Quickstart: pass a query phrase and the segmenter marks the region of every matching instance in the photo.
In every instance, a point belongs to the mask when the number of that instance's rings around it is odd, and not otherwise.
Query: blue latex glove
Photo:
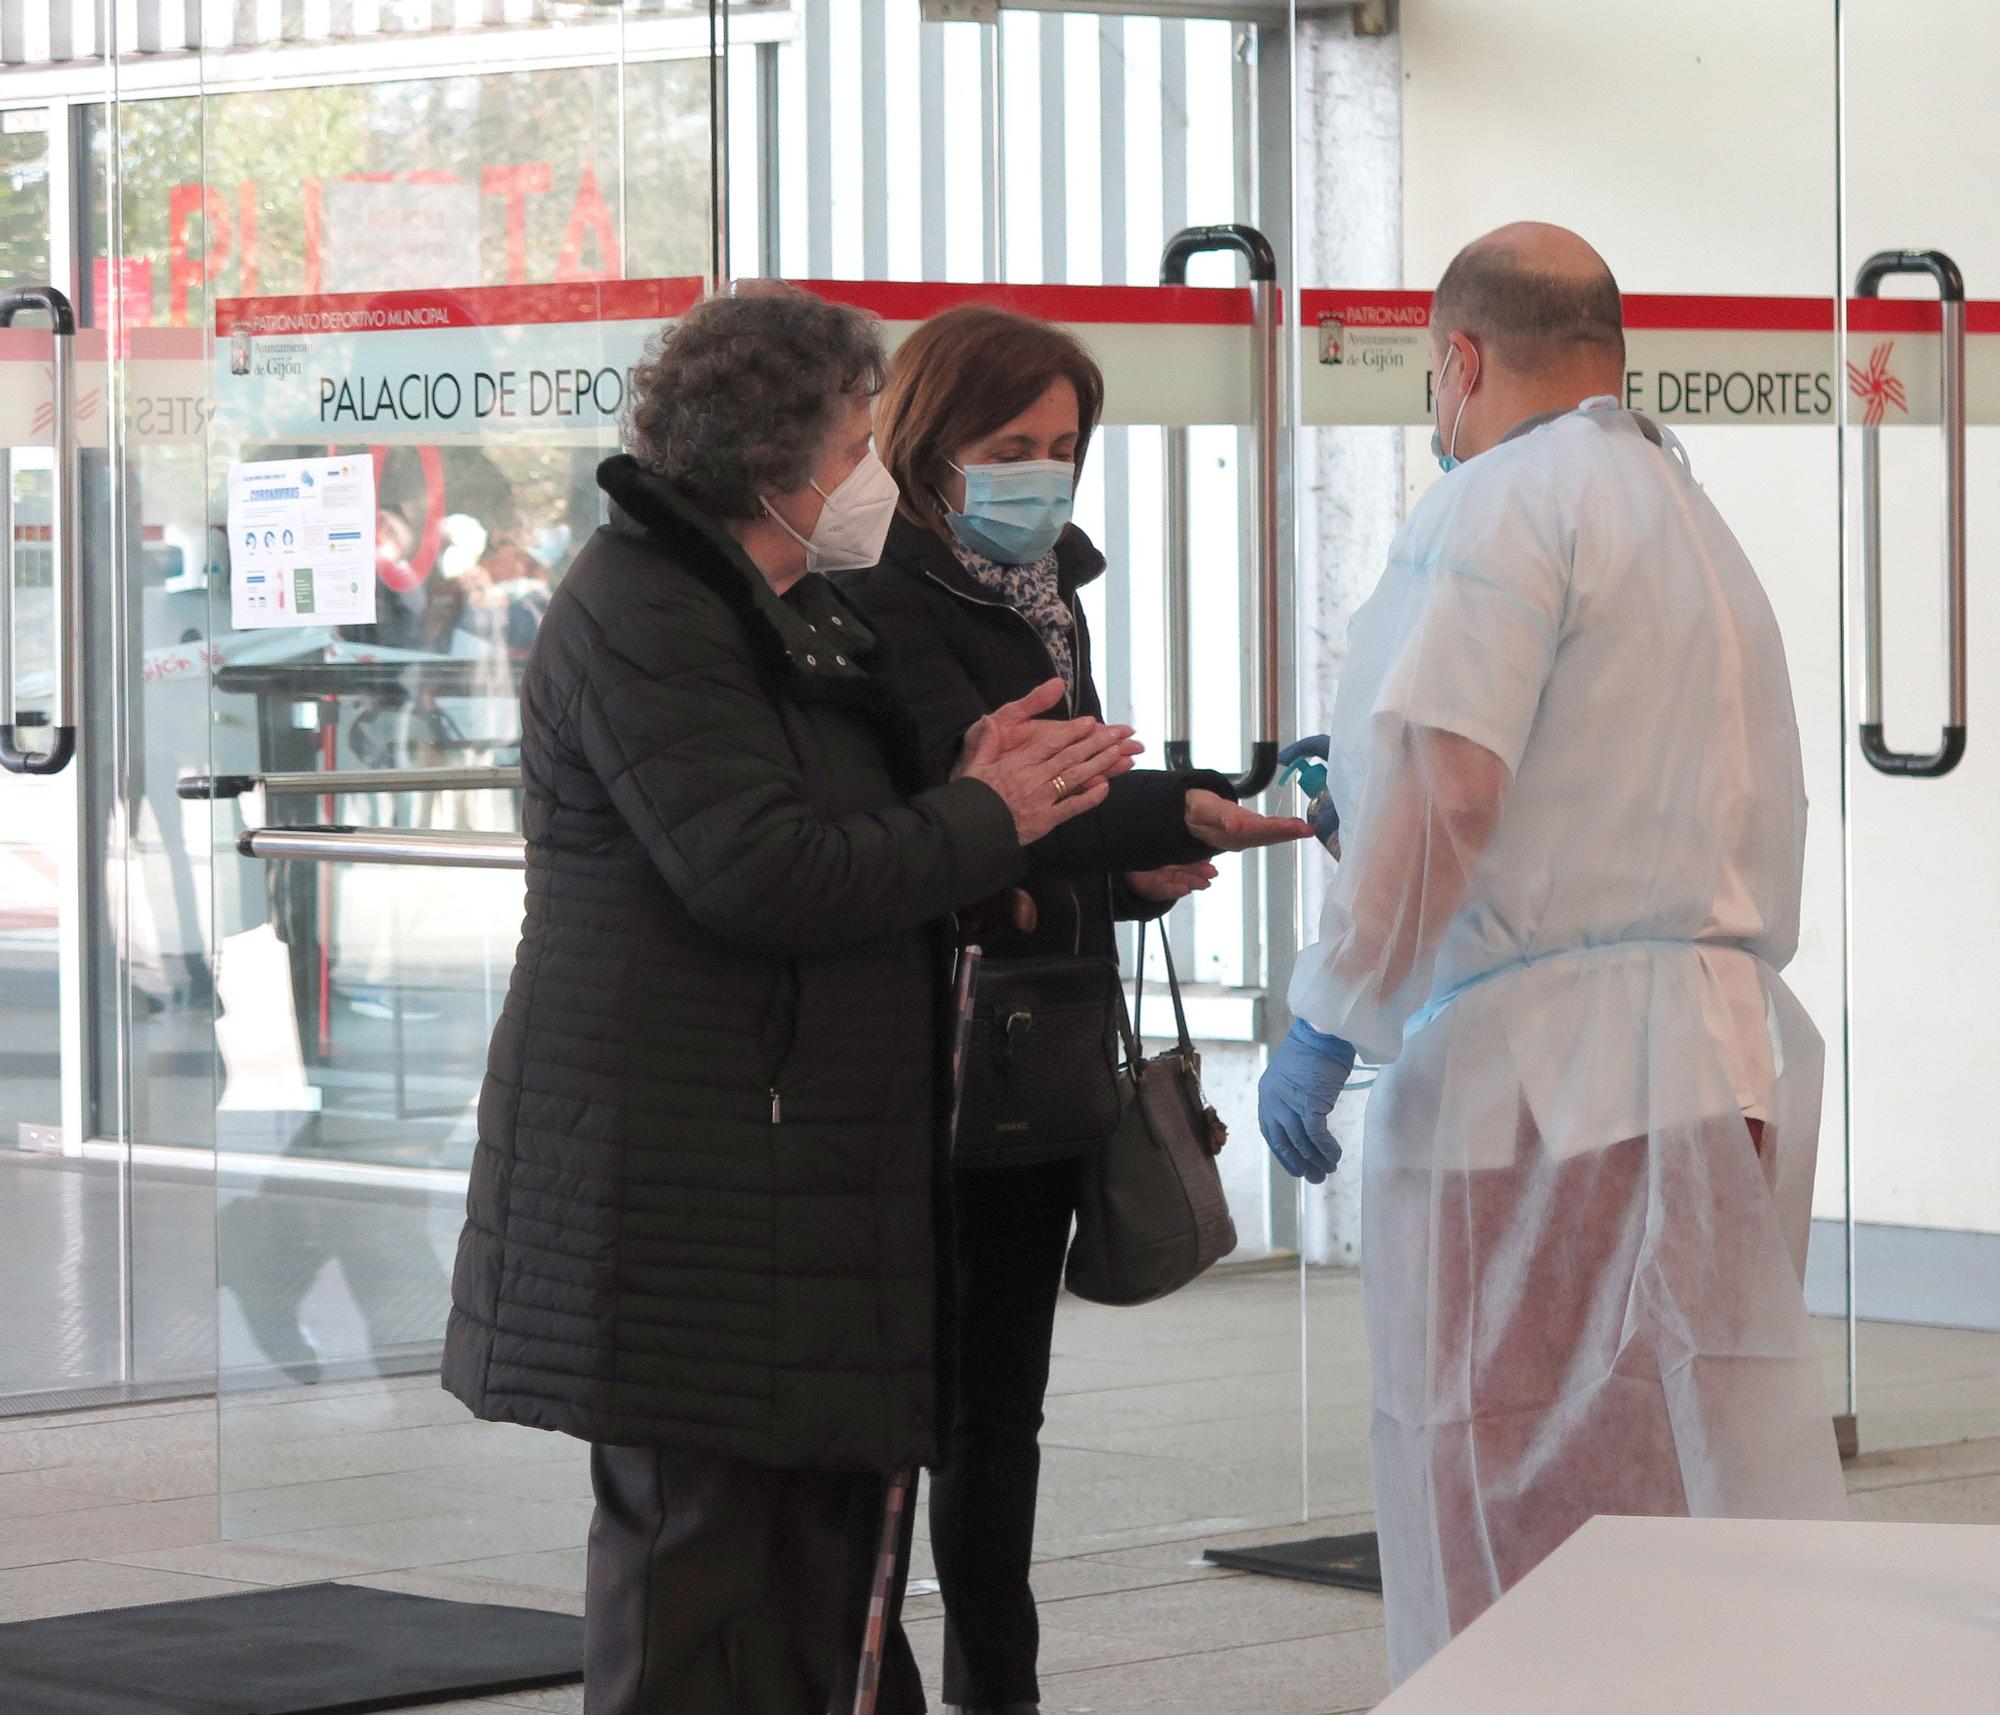
[[[1338,811],[1326,789],[1326,776],[1323,764],[1329,753],[1329,734],[1318,734],[1301,738],[1286,746],[1278,753],[1277,762],[1281,770],[1301,761],[1306,765],[1299,771],[1298,782],[1310,801],[1307,817],[1322,845],[1330,845],[1339,832],[1340,822]]]
[[[1356,1050],[1342,1038],[1321,1033],[1299,1019],[1273,1054],[1258,1086],[1259,1125],[1264,1139],[1281,1166],[1291,1175],[1319,1185],[1337,1166],[1343,1153],[1328,1129],[1328,1119],[1352,1072]]]

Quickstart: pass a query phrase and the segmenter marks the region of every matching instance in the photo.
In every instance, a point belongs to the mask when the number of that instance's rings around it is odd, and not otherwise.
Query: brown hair
[[[1092,355],[1071,333],[1047,322],[983,304],[967,303],[941,313],[920,325],[894,354],[876,409],[875,434],[878,456],[895,477],[902,494],[901,509],[911,520],[938,529],[935,492],[955,451],[996,431],[1035,403],[1057,379],[1068,378],[1077,395],[1079,430],[1073,462],[1079,473],[1103,404],[1104,379]]]

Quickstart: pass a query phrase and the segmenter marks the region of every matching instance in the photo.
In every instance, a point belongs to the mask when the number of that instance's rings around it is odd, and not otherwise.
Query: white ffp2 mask
[[[764,500],[765,511],[807,551],[807,572],[834,572],[870,568],[879,562],[901,493],[896,481],[870,447],[848,477],[829,493],[812,484],[824,502],[818,521],[809,535],[802,535]]]

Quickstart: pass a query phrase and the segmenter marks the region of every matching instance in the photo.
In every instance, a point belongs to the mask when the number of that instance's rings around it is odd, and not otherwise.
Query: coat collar
[[[893,522],[884,551],[884,559],[918,575],[927,575],[964,599],[991,605],[995,595],[966,569],[948,543],[938,533],[898,512]],[[1105,572],[1106,560],[1079,528],[1067,525],[1056,545],[1058,584],[1065,601]]]
[[[669,551],[680,568],[710,588],[736,613],[767,666],[797,679],[799,693],[835,701],[855,700],[845,692],[862,693],[871,683],[865,664],[877,653],[877,641],[861,617],[826,578],[810,574],[781,599],[728,531],[668,480],[646,469],[628,454],[618,454],[600,464],[597,480],[611,501],[611,529],[629,540],[645,540]]]
[[[882,665],[887,652],[857,610],[823,577],[810,575],[781,600],[726,529],[672,484],[622,454],[601,463],[598,482],[612,502],[610,529],[627,540],[647,544],[666,555],[669,571],[678,570],[708,586],[738,618],[764,670],[792,702],[845,708],[872,723],[892,777],[906,794],[926,785],[919,731],[912,717],[881,675],[862,664]],[[852,647],[828,646],[829,635],[853,639]]]

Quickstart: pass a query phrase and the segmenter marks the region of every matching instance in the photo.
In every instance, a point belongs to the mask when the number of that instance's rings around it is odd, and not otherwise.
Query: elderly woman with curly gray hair
[[[522,687],[528,911],[509,995],[491,1047],[446,1349],[444,1384],[480,1417],[564,1432],[589,1441],[596,1505],[586,1566],[586,1710],[593,1715],[822,1715],[848,1707],[887,1472],[932,1457],[938,1436],[939,1262],[933,1227],[943,1117],[948,927],[955,912],[1007,891],[1023,872],[1023,848],[1099,802],[1137,748],[1126,728],[1040,717],[1062,696],[1057,682],[977,723],[954,779],[928,786],[916,733],[882,678],[876,637],[822,574],[876,561],[898,496],[871,448],[869,413],[884,355],[869,317],[783,289],[705,302],[660,337],[636,375],[625,453],[600,468],[611,521],[583,546],[552,601]],[[924,1708],[913,1660],[897,1635],[882,1688],[882,1715]]]

